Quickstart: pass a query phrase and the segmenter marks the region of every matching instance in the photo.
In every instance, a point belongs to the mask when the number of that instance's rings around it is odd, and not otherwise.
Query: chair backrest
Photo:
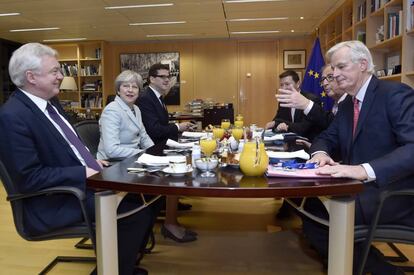
[[[27,239],[28,235],[24,229],[23,216],[23,206],[21,202],[22,201],[13,201],[12,200],[11,205],[15,226],[18,233],[22,238]],[[16,195],[20,193],[18,191],[17,189],[13,183],[9,174],[7,170],[2,161],[0,159],[0,178],[2,182],[8,196]]]
[[[96,157],[97,152],[100,138],[100,134],[99,125],[98,121],[94,120],[87,120],[76,123],[74,126],[81,139],[86,146],[94,157]]]

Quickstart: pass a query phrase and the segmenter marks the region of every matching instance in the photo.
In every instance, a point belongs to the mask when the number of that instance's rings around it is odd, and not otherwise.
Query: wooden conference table
[[[354,196],[363,190],[363,185],[360,181],[348,179],[306,179],[249,177],[243,176],[240,170],[230,167],[221,168],[215,171],[217,177],[207,178],[200,178],[201,172],[196,170],[182,177],[173,177],[162,172],[148,173],[141,175],[128,173],[126,168],[137,166],[134,162],[138,157],[132,157],[105,169],[101,172],[87,179],[87,187],[106,191],[96,193],[95,201],[96,211],[96,227],[98,274],[103,275],[118,275],[116,212],[118,197],[117,192],[123,192],[169,195],[244,198],[304,197],[329,196],[330,219],[329,224],[329,256],[328,275],[341,275],[352,274],[352,266],[354,235]]]

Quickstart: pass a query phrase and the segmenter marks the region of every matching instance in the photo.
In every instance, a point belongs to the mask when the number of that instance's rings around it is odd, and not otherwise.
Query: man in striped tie
[[[22,46],[14,52],[10,60],[9,69],[10,76],[17,89],[0,110],[0,157],[20,193],[31,193],[47,188],[62,186],[76,187],[86,192],[88,210],[91,220],[95,221],[94,212],[94,192],[86,187],[86,178],[97,173],[103,168],[92,156],[79,139],[76,133],[65,117],[61,105],[54,105],[52,98],[59,94],[60,83],[63,78],[57,58],[57,52],[50,47],[37,43],[29,43]],[[83,217],[79,202],[68,196],[56,195],[36,198],[26,200],[24,212],[24,222],[29,234],[45,233],[81,222]],[[153,225],[154,216],[150,207],[118,221],[118,236],[119,274],[129,275],[136,274],[146,274],[145,270],[136,268],[135,264],[139,250],[145,242],[146,235]],[[139,206],[139,200],[125,198],[118,207],[118,212],[123,212]]]

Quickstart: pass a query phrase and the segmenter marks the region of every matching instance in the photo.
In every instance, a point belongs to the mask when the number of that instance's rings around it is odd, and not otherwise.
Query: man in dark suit
[[[18,191],[22,193],[28,193],[55,186],[72,186],[86,191],[89,215],[94,221],[94,196],[93,191],[86,188],[85,179],[103,169],[80,142],[74,130],[64,116],[62,108],[58,105],[54,105],[52,98],[59,94],[60,83],[63,78],[57,58],[57,52],[49,47],[38,43],[28,43],[16,50],[10,59],[9,68],[10,76],[13,82],[18,88],[0,110],[0,156],[17,187]],[[29,199],[25,201],[24,210],[25,214],[24,221],[30,234],[44,233],[82,221],[82,214],[78,203],[75,199],[60,195]],[[134,274],[146,274],[145,270],[134,268],[139,250],[144,244],[147,235],[153,224],[155,217],[150,206],[140,212],[118,221],[119,274],[129,275]],[[120,204],[118,211],[130,210],[139,205],[138,201],[127,196]]]
[[[171,78],[168,65],[158,63],[150,66],[148,77],[149,86],[140,93],[136,103],[141,110],[143,123],[147,132],[155,144],[159,143],[168,139],[178,140],[178,133],[189,129],[193,124],[189,122],[175,123],[170,123],[167,109],[164,103],[164,96],[168,94],[172,86],[170,82]]]
[[[333,75],[337,82],[339,87],[349,95],[343,103],[340,110],[327,130],[321,133],[313,143],[310,149],[312,156],[310,162],[318,162],[320,167],[317,172],[335,177],[346,177],[365,181],[365,190],[356,197],[355,224],[370,224],[377,204],[379,193],[388,189],[395,190],[414,187],[414,173],[412,167],[414,160],[414,90],[406,85],[401,83],[378,80],[373,74],[374,70],[371,54],[365,45],[358,41],[346,41],[336,45],[327,51],[327,58],[334,70]],[[398,197],[386,201],[379,223],[398,223],[414,227],[414,202],[412,198]],[[316,249],[326,258],[327,248],[328,233],[327,228],[320,227],[304,217],[303,222],[304,232]],[[403,274],[399,269],[384,261],[381,253],[377,249],[371,248],[365,271],[374,274]],[[313,205],[307,209],[320,217],[328,217],[323,207]],[[341,150],[342,164],[335,163],[329,155],[337,149]],[[358,261],[361,256],[361,244],[355,244],[354,268],[358,266]]]
[[[283,104],[279,103],[278,111],[272,121],[268,122],[265,127],[267,129],[273,128],[275,130],[279,132],[293,132],[301,136],[306,137],[311,140],[320,132],[320,129],[314,125],[310,120],[306,120],[305,116],[302,110],[296,110],[295,108],[283,106]],[[321,104],[320,99],[315,95],[311,93],[301,92],[300,89],[300,80],[298,75],[295,71],[289,70],[279,75],[280,81],[280,86],[279,93],[295,93],[300,94],[312,101],[316,104]]]

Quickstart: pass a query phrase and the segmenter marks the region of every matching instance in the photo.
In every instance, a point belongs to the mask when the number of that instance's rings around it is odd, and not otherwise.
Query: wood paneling
[[[273,118],[277,106],[277,102],[274,96],[276,90],[278,71],[276,64],[278,59],[278,41],[268,41],[266,42],[243,42],[239,44],[239,79],[240,83],[239,98],[240,113],[244,115],[246,125],[255,123],[259,126],[264,126],[265,123]]]
[[[245,40],[192,40],[176,42],[126,43],[108,43],[105,54],[105,69],[106,89],[107,94],[114,93],[113,81],[120,71],[119,54],[124,53],[135,53],[176,51],[180,52],[181,88],[181,104],[177,106],[168,106],[169,111],[183,110],[188,102],[197,98],[205,99],[210,97],[216,102],[234,103],[235,114],[242,113],[245,118],[245,123],[255,123],[261,125],[273,118],[277,104],[273,96],[278,86],[278,76],[283,70],[283,63],[280,59],[283,54],[283,49],[306,49],[309,55],[313,42],[311,38],[306,37],[302,39],[258,40],[249,41]],[[253,75],[249,78],[245,77],[248,72]],[[239,105],[242,101],[243,106]]]

